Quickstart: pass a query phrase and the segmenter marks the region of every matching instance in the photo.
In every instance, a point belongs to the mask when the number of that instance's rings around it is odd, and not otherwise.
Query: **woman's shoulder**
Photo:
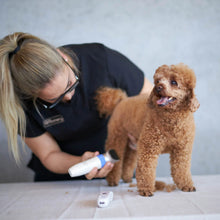
[[[97,50],[103,50],[105,49],[105,45],[101,43],[94,42],[92,43],[75,44],[68,44],[61,47],[68,49],[71,49],[76,52],[78,51],[79,52],[87,52],[85,51],[89,52]]]

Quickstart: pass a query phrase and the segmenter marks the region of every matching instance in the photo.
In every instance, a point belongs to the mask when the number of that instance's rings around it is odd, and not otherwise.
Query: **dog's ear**
[[[190,91],[190,96],[188,104],[189,108],[191,112],[194,112],[199,108],[200,104],[195,95],[193,89]]]
[[[199,108],[200,104],[196,97],[195,97],[191,100],[190,111],[193,112],[194,112]]]

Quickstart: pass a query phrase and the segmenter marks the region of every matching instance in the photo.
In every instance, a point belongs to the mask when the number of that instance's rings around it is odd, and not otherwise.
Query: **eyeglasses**
[[[63,59],[65,63],[66,64],[67,64],[72,71],[76,80],[74,84],[61,95],[60,96],[55,102],[50,104],[46,103],[42,100],[40,100],[39,97],[36,101],[42,105],[45,109],[51,109],[55,107],[64,97],[66,94],[72,91],[76,88],[79,83],[79,77],[78,77],[73,69],[68,62]]]

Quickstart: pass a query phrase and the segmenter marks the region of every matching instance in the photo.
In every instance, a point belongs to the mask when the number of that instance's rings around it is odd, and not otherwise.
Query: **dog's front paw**
[[[185,186],[181,188],[182,191],[187,192],[195,192],[196,190],[197,189],[193,186]]]
[[[142,196],[150,197],[153,196],[153,192],[149,190],[145,189],[138,189],[139,194]]]

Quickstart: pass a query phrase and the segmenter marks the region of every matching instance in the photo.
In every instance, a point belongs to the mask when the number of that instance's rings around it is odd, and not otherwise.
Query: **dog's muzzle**
[[[160,106],[165,106],[172,102],[176,100],[176,98],[172,97],[162,96],[158,101],[157,99],[157,104]]]
[[[158,85],[156,86],[155,87],[155,91],[156,95],[159,99],[157,101],[157,105],[160,106],[165,106],[172,102],[176,100],[176,98],[175,97],[167,96],[165,95],[164,88],[162,85]]]

